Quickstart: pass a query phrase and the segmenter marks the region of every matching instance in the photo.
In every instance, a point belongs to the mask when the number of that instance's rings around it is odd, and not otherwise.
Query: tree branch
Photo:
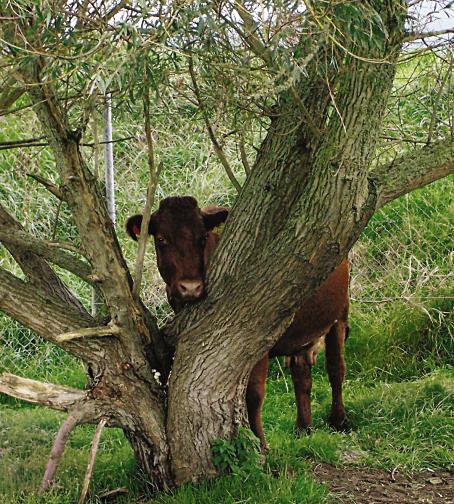
[[[194,91],[198,104],[203,116],[210,139],[214,147],[214,149],[226,172],[228,177],[238,193],[241,191],[241,186],[235,176],[226,157],[223,149],[217,139],[207,113],[205,106],[201,97],[200,89],[199,89],[193,66],[193,62],[192,57],[189,57],[189,70],[192,82],[194,87]]]
[[[45,69],[43,60],[37,60],[24,71],[24,79],[31,84],[28,91],[31,99],[36,105],[35,109],[42,125],[48,136],[61,177],[61,189],[76,224],[85,254],[91,265],[99,287],[104,296],[108,311],[117,315],[119,326],[123,328],[119,338],[124,338],[122,342],[129,353],[128,357],[145,376],[152,360],[154,368],[165,374],[168,370],[168,349],[163,342],[154,319],[143,304],[135,299],[132,294],[132,279],[118,241],[113,223],[108,213],[104,199],[82,156],[79,146],[79,134],[71,129],[67,115],[56,99],[54,88],[41,76]],[[69,327],[65,330],[52,331],[56,334],[95,325],[85,323]],[[153,341],[153,351],[145,353],[145,346],[150,347],[149,343]],[[152,353],[165,357],[153,360]]]
[[[143,214],[138,242],[138,249],[135,268],[134,282],[132,292],[135,297],[140,296],[140,289],[141,285],[146,244],[148,237],[148,230],[158,179],[159,175],[159,171],[156,166],[154,152],[150,121],[150,104],[149,91],[148,86],[143,101],[145,124],[145,131],[147,144],[149,175],[149,182],[147,192],[146,202]]]
[[[94,320],[87,312],[83,312],[47,292],[40,289],[21,280],[5,270],[0,269],[0,309],[49,341],[55,341],[55,335],[64,333],[70,330],[77,330],[83,327],[90,327],[96,324]],[[85,354],[89,353],[86,345],[80,347],[81,353]]]
[[[61,343],[72,340],[81,338],[94,337],[99,337],[112,336],[120,334],[120,328],[110,323],[106,326],[91,327],[68,332],[59,335],[55,337],[56,343]]]
[[[0,376],[0,392],[5,394],[31,403],[43,405],[59,411],[67,411],[86,398],[86,392],[77,389],[24,378],[9,373],[5,373]]]
[[[40,176],[36,174],[29,173],[28,176],[44,186],[44,187],[61,201],[65,200],[64,199],[63,195],[58,186]]]
[[[87,263],[58,248],[49,244],[55,244],[55,242],[49,242],[37,239],[31,235],[21,230],[12,230],[9,228],[5,228],[0,225],[0,242],[5,243],[19,247],[25,251],[31,252],[47,260],[76,275],[88,283],[95,283],[93,279],[91,268]]]
[[[17,86],[17,80],[10,76],[3,84],[3,91],[0,96],[0,116],[4,115],[8,110],[24,93],[26,91],[24,87]]]
[[[243,134],[241,132],[239,135],[239,146],[240,154],[243,166],[245,170],[246,176],[247,177],[249,176],[251,172],[251,168],[247,155],[245,147],[244,138]]]
[[[106,420],[102,419],[97,426],[90,451],[88,463],[86,473],[84,479],[81,495],[78,504],[83,504],[85,501],[93,471],[95,460],[99,445],[100,438],[103,430],[106,424]]]
[[[433,31],[429,32],[413,33],[408,33],[404,38],[404,42],[409,42],[422,39],[434,37],[437,37],[454,33],[454,29],[444,29],[446,30]]]
[[[255,28],[256,24],[254,21],[253,17],[244,5],[243,1],[235,0],[234,5],[243,23],[244,30],[240,30],[238,26],[234,23],[229,23],[246,43],[254,54],[262,59],[269,65],[272,59],[273,53],[270,49],[265,46],[255,33]]]
[[[377,208],[381,207],[403,195],[446,176],[454,172],[454,142],[449,138],[412,151],[391,162],[390,164],[379,166],[370,173],[369,178],[377,188],[378,195]]]
[[[48,136],[61,176],[61,191],[70,208],[88,258],[93,266],[95,275],[100,278],[100,287],[104,294],[108,305],[112,304],[125,306],[131,303],[130,287],[132,282],[117,240],[113,224],[108,214],[104,200],[80,152],[78,134],[71,130],[66,114],[58,102],[50,85],[42,81],[43,61],[38,60],[24,70],[24,79],[31,84],[28,91],[40,120]]]
[[[63,454],[67,442],[72,431],[81,421],[81,412],[76,412],[71,414],[70,414],[60,428],[55,439],[54,443],[45,471],[41,487],[41,492],[46,492],[50,487],[55,476],[58,464]]]
[[[65,303],[69,303],[70,307],[77,309],[82,315],[88,315],[83,305],[71,292],[47,263],[40,255],[19,244],[11,243],[8,238],[23,233],[25,237],[28,237],[20,223],[15,220],[0,203],[0,229],[9,231],[5,240],[0,239],[17,262],[26,276],[32,284],[41,290],[47,292],[53,297],[57,298]]]

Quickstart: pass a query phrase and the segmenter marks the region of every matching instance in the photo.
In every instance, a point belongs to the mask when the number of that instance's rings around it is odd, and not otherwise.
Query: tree
[[[407,4],[402,0],[372,0],[360,3],[341,0],[330,2],[305,2],[305,7],[283,2],[265,3],[262,11],[247,2],[150,3],[148,7],[128,2],[96,5],[88,2],[10,2],[1,8],[2,69],[9,85],[0,97],[1,110],[9,110],[24,91],[37,115],[54,156],[59,175],[59,185],[40,179],[69,209],[78,231],[81,246],[45,242],[34,237],[0,206],[0,239],[23,270],[25,281],[0,268],[0,309],[86,363],[88,384],[85,391],[35,382],[7,374],[0,378],[0,392],[66,411],[70,414],[56,439],[52,461],[57,458],[71,429],[78,423],[103,423],[123,429],[134,450],[138,463],[157,488],[165,488],[215,473],[210,447],[215,439],[233,437],[245,420],[244,395],[249,372],[260,356],[270,348],[288,326],[297,307],[344,258],[376,210],[401,195],[452,173],[454,165],[453,137],[437,124],[435,105],[428,143],[410,152],[400,151],[392,159],[376,162],[377,145],[396,70],[405,40],[429,35],[406,33]],[[98,184],[80,151],[96,90],[116,92],[117,99],[136,101],[139,96],[149,105],[149,87],[162,92],[164,85],[183,96],[191,85],[189,103],[198,107],[224,168],[230,168],[212,120],[218,108],[235,124],[267,124],[252,170],[248,168],[244,135],[235,129],[247,175],[208,272],[208,299],[185,310],[161,330],[135,290]],[[108,319],[94,319],[53,270],[50,263],[66,269],[100,291]],[[48,486],[56,466],[51,462],[45,477]],[[151,186],[155,184],[156,169],[150,156]]]

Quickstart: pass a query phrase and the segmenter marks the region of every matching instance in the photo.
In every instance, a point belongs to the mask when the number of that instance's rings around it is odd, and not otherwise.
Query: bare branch
[[[85,501],[93,471],[95,460],[99,445],[100,438],[103,430],[106,424],[106,420],[102,419],[99,423],[97,427],[94,435],[90,452],[89,459],[80,497],[78,504],[83,504]]]
[[[49,146],[49,142],[32,141],[22,140],[14,141],[0,142],[0,150],[9,150],[19,148],[38,147],[42,147]],[[122,138],[99,142],[99,144],[112,144],[129,140],[135,138],[134,136],[128,136]],[[86,147],[93,147],[96,145],[93,143],[87,143],[81,142],[80,145]]]
[[[63,411],[67,411],[79,402],[86,398],[86,394],[84,391],[69,387],[47,383],[20,377],[9,373],[5,373],[0,376],[0,392],[5,394],[28,402],[47,406],[53,409]]]
[[[13,230],[3,227],[0,222],[0,242],[7,243],[19,247],[25,251],[29,251],[61,267],[66,270],[71,272],[88,283],[94,283],[90,266],[85,262],[62,250],[60,250],[54,246],[56,242],[49,242],[37,239],[31,235],[21,230]]]
[[[18,263],[24,273],[33,285],[37,287],[41,290],[49,293],[52,297],[56,298],[65,303],[69,303],[70,308],[78,310],[80,313],[88,315],[82,304],[69,290],[45,260],[25,247],[11,243],[8,239],[9,236],[13,237],[25,232],[21,224],[12,217],[0,203],[0,228],[9,231],[9,235],[5,238],[4,243],[7,249]]]
[[[64,199],[63,195],[58,186],[40,176],[40,175],[29,173],[28,176],[36,181],[41,184],[55,196],[60,200],[63,201]]]
[[[80,417],[76,414],[70,414],[60,428],[55,439],[54,443],[45,471],[41,487],[41,491],[44,492],[48,491],[54,479],[58,464],[63,454],[67,442],[72,431],[80,422]]]
[[[377,209],[397,198],[418,188],[428,184],[446,176],[454,172],[454,145],[451,138],[443,140],[412,151],[395,160],[390,164],[379,166],[372,171],[369,177],[370,181],[376,186],[378,194]]]
[[[55,336],[55,340],[57,343],[61,343],[81,338],[94,337],[99,337],[112,336],[120,334],[120,328],[110,323],[109,325],[105,326],[91,327],[68,332]]]
[[[47,138],[44,136],[39,136],[41,137],[36,137],[24,139],[16,140],[10,140],[0,141],[0,148],[4,146],[22,146],[28,144],[33,144],[42,140],[44,140]]]
[[[145,124],[145,130],[148,152],[149,182],[147,192],[146,202],[143,215],[138,243],[138,249],[135,267],[134,283],[132,291],[134,296],[139,297],[142,278],[144,258],[145,254],[146,242],[148,238],[148,229],[157,185],[159,176],[159,171],[156,167],[150,121],[150,104],[149,91],[148,88],[143,100]]]
[[[247,154],[245,148],[244,137],[241,133],[239,139],[239,146],[240,154],[243,166],[245,170],[246,176],[248,176],[251,172],[251,167],[248,160]]]
[[[263,43],[256,34],[256,24],[254,21],[253,17],[244,5],[243,1],[235,0],[234,3],[236,9],[243,22],[244,30],[240,30],[238,26],[234,23],[229,23],[245,41],[253,52],[268,64],[270,63],[273,53]]]
[[[3,87],[4,91],[0,94],[0,116],[4,115],[8,110],[25,92],[25,88],[21,86],[16,86],[17,82],[15,78],[11,77],[3,83]]]
[[[55,334],[60,334],[65,332],[95,325],[95,321],[86,311],[82,311],[54,296],[50,293],[42,290],[21,280],[5,270],[0,269],[0,309],[12,317],[50,341],[55,341]],[[88,350],[85,346],[84,350]]]
[[[214,149],[226,172],[231,182],[239,194],[241,190],[241,186],[235,176],[226,157],[223,149],[217,139],[201,96],[193,66],[193,62],[192,57],[189,57],[189,71],[194,88],[194,92],[200,109],[202,113],[210,139],[214,147]]]
[[[440,86],[433,103],[433,108],[431,116],[431,120],[429,126],[427,141],[428,144],[432,142],[433,135],[436,121],[439,102],[445,87],[447,83],[451,78],[454,61],[454,58],[451,58],[450,64],[448,69],[445,74],[441,82]]]
[[[438,37],[449,34],[454,33],[454,29],[444,29],[446,30],[433,31],[429,32],[413,33],[409,33],[405,36],[403,41],[406,42],[410,42],[416,40],[424,39],[434,37]]]

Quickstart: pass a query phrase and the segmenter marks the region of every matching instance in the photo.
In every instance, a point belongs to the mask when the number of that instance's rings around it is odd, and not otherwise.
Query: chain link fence
[[[350,254],[351,268],[351,281],[352,317],[374,317],[378,322],[385,308],[395,303],[402,303],[415,306],[435,317],[452,309],[454,298],[454,272],[453,207],[454,178],[450,177],[403,197],[375,215]],[[83,368],[81,363],[54,345],[46,342],[19,324],[0,314],[0,371],[5,371],[29,377],[74,385],[83,383]],[[171,316],[171,310],[166,306],[163,284],[157,275],[151,251],[147,261],[148,287],[145,298],[161,322]]]

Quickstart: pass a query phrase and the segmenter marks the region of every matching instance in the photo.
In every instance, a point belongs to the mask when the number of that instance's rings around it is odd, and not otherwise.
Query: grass
[[[313,410],[315,431],[312,435],[295,438],[293,431],[295,410],[292,390],[286,391],[289,375],[284,376],[272,365],[264,411],[264,423],[270,449],[264,466],[253,466],[235,475],[226,475],[198,486],[186,485],[169,495],[161,494],[153,496],[153,503],[229,503],[252,502],[288,503],[293,502],[322,503],[330,501],[327,489],[313,480],[309,469],[311,464],[320,461],[341,466],[355,464],[409,472],[425,468],[454,470],[452,447],[454,443],[454,368],[447,365],[417,379],[390,382],[356,377],[351,371],[345,387],[346,408],[354,430],[345,434],[331,432],[326,423],[330,400],[330,388],[320,362],[314,370]],[[54,436],[65,415],[60,413],[26,405],[21,408],[3,405],[0,410],[0,494],[2,503],[73,503],[79,494],[93,431],[93,426],[80,426],[74,431],[58,472],[57,486],[43,499],[37,493]],[[103,434],[94,474],[90,502],[97,503],[96,496],[107,490],[125,486],[130,494],[122,502],[137,502],[151,498],[136,467],[131,449],[121,431],[107,428]]]

